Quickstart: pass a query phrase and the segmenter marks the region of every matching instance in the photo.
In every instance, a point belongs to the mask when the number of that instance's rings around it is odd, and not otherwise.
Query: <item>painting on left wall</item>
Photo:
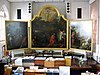
[[[28,48],[28,22],[26,21],[5,21],[5,25],[6,35],[6,44],[7,50],[11,50],[24,48]]]

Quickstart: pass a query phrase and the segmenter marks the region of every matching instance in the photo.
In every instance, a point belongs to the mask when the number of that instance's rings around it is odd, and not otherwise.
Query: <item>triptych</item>
[[[40,10],[38,14],[33,17],[33,18],[30,22],[30,27],[28,27],[28,21],[5,21],[6,37],[6,42],[7,50],[11,50],[22,49],[29,49],[27,48],[38,50],[62,50],[75,49],[91,51],[92,49],[92,32],[93,34],[92,27],[92,20],[88,20],[82,21],[83,20],[74,21],[67,19],[62,15],[59,12],[55,7],[50,5],[46,5]]]

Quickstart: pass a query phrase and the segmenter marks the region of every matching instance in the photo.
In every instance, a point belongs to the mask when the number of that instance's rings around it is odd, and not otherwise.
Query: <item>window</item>
[[[0,41],[4,41],[5,39],[5,29],[4,20],[5,22],[4,16],[4,12],[2,11],[0,11]]]
[[[77,19],[81,19],[82,17],[82,8],[77,8]]]
[[[21,19],[21,9],[17,9],[17,19]]]

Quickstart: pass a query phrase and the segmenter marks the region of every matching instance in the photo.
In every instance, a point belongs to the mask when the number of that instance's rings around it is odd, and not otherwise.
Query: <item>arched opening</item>
[[[1,50],[0,48],[0,52],[1,54],[0,55],[0,59],[3,55],[3,49],[3,45],[5,45],[5,20],[9,20],[9,13],[7,7],[5,5],[1,5],[3,6],[0,8],[0,36],[1,34],[0,39],[0,47],[1,49],[2,48]]]
[[[9,20],[10,16],[9,18],[9,12],[6,6],[4,4],[2,7],[4,11],[4,16],[5,20]]]

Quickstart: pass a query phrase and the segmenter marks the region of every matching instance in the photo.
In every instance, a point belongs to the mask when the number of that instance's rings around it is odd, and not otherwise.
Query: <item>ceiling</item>
[[[10,2],[22,2],[29,1],[42,2],[64,2],[66,0],[7,0]]]

